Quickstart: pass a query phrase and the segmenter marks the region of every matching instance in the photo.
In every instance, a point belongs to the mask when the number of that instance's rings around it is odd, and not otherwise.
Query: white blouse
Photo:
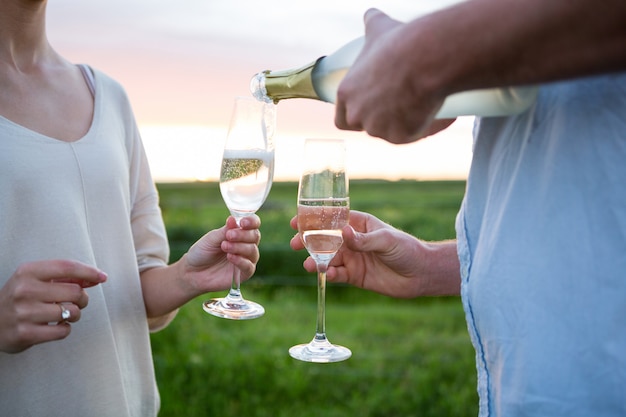
[[[38,134],[0,116],[0,287],[22,262],[49,259],[72,259],[96,266],[108,274],[108,282],[88,289],[89,303],[65,340],[40,344],[18,354],[0,353],[0,407],[3,415],[18,416],[66,415],[71,416],[155,416],[160,405],[153,368],[148,326],[138,272],[148,268],[166,265],[169,254],[166,234],[159,207],[157,194],[128,98],[120,85],[100,72],[94,70],[95,104],[92,124],[87,134],[78,141],[68,143]]]

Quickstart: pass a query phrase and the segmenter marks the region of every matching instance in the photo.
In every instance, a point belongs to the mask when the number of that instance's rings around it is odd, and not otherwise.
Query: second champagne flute
[[[318,297],[316,333],[310,343],[293,346],[289,351],[290,355],[296,359],[309,362],[335,362],[347,359],[351,356],[351,351],[345,347],[331,344],[326,336],[325,317],[326,273],[329,264],[343,243],[342,228],[348,224],[349,212],[348,178],[345,167],[345,141],[337,139],[305,139],[303,170],[300,178],[298,194],[298,231],[307,250],[316,263],[318,276]]]
[[[275,105],[244,97],[237,97],[230,124],[223,155],[220,178],[220,192],[231,214],[239,224],[243,217],[254,214],[263,204],[271,188],[274,168],[274,151],[273,136],[275,121]],[[226,297],[209,300],[203,303],[204,310],[210,314],[223,318],[239,320],[256,318],[264,315],[264,308],[259,304],[243,299],[240,288],[240,271],[233,265],[233,276],[231,289]]]

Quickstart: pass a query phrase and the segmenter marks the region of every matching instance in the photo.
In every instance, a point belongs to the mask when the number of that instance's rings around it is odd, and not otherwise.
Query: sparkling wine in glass
[[[326,336],[325,316],[326,274],[329,264],[343,243],[342,228],[348,224],[349,216],[349,184],[345,166],[345,158],[346,150],[344,141],[336,139],[305,139],[303,170],[300,178],[298,194],[298,231],[307,250],[316,263],[317,269],[318,287],[317,320],[315,336],[309,343],[290,347],[289,354],[296,359],[309,362],[335,362],[347,359],[351,356],[351,351],[345,347],[331,344]]]
[[[260,102],[252,98],[236,97],[223,155],[220,178],[220,191],[228,209],[239,225],[242,218],[255,213],[263,204],[271,188],[274,168],[274,152],[273,135],[275,123],[275,106],[270,103]],[[264,309],[260,304],[244,299],[240,289],[240,271],[233,265],[233,275],[231,288],[227,296],[209,300],[203,303],[203,308],[207,313],[224,318],[238,320],[258,318],[264,314]]]

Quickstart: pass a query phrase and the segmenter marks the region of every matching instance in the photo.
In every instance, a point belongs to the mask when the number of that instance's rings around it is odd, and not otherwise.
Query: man
[[[432,120],[446,96],[460,91],[511,85],[541,85],[537,102],[521,115],[476,119],[473,158],[464,200],[457,219],[457,242],[423,243],[364,213],[351,213],[351,227],[344,229],[344,245],[327,273],[330,281],[345,282],[397,297],[461,294],[476,355],[481,416],[626,416],[626,194],[623,190],[626,173],[626,2],[614,0],[599,5],[588,0],[470,0],[401,25],[375,9],[366,12],[366,46],[337,91],[336,124],[341,129],[361,130],[394,143],[409,143],[448,127],[452,120]],[[295,237],[291,247],[301,249],[301,243]],[[310,258],[304,267],[313,270]]]

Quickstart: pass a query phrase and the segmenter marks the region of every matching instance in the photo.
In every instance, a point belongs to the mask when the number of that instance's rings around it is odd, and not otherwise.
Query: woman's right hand
[[[88,297],[85,288],[105,282],[107,277],[105,273],[96,268],[79,262],[68,260],[47,260],[25,263],[19,266],[0,291],[0,351],[8,353],[17,353],[25,350],[36,344],[63,339],[69,335],[71,330],[70,324],[78,321],[81,316],[81,310],[88,305]],[[66,321],[62,317],[64,309],[70,313]]]

